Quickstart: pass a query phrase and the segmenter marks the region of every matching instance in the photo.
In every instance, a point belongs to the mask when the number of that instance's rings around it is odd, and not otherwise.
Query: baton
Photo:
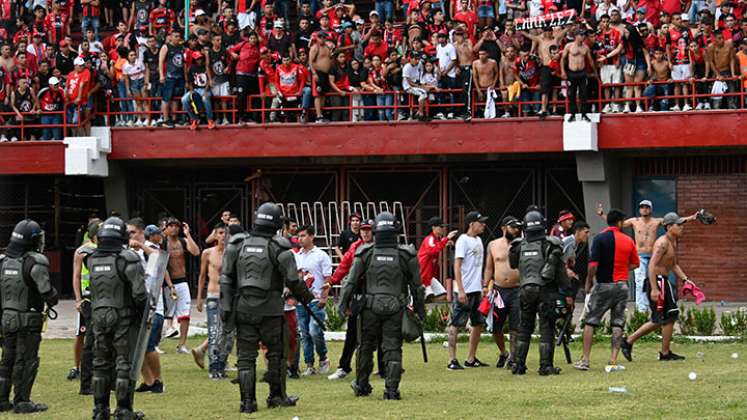
[[[570,332],[568,330],[570,325],[572,321],[573,312],[569,312],[566,316],[558,337],[556,341],[556,346],[560,346],[562,343],[565,356],[566,360],[568,364],[572,363],[572,359],[569,347],[568,346]]]
[[[428,356],[425,341],[424,334],[421,328],[420,340],[422,353],[424,363],[428,363]]]
[[[310,316],[319,326],[322,331],[326,331],[326,328],[324,322],[322,322],[319,318],[311,309],[308,305],[308,304],[303,302],[299,300],[299,302],[306,311]]]

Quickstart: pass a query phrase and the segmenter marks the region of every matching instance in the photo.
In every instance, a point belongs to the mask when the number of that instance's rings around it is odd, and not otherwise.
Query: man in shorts
[[[593,339],[594,329],[601,325],[602,318],[606,312],[610,310],[610,324],[612,328],[612,347],[610,360],[606,370],[611,371],[624,370],[623,366],[617,364],[617,358],[623,339],[623,329],[625,325],[625,309],[627,304],[629,271],[639,267],[639,258],[633,240],[621,231],[625,218],[624,212],[612,208],[607,215],[607,221],[608,227],[595,237],[592,245],[585,290],[587,295],[585,324],[583,334],[583,354],[580,360],[574,364],[574,368],[581,370],[589,370],[589,360]],[[597,282],[592,289],[595,277]]]
[[[675,13],[672,17],[672,22],[671,27],[666,35],[666,45],[668,58],[671,65],[671,78],[674,82],[674,96],[684,95],[683,104],[681,109],[679,105],[679,99],[674,99],[675,105],[670,109],[673,111],[688,111],[692,109],[687,98],[689,81],[692,75],[690,57],[689,44],[694,37],[689,27],[689,18],[688,14],[684,13],[681,15]]]
[[[634,333],[622,341],[622,353],[628,361],[632,361],[632,354],[633,344],[640,338],[661,328],[662,344],[659,356],[659,361],[673,361],[686,359],[685,357],[672,352],[670,346],[675,323],[679,316],[677,286],[667,279],[671,271],[685,283],[691,282],[679,265],[677,253],[678,243],[682,236],[685,224],[689,218],[682,218],[677,213],[671,212],[666,214],[662,220],[662,224],[666,230],[666,234],[658,238],[654,244],[654,248],[648,270],[648,278],[646,282],[646,289],[652,310],[651,319],[643,325]]]
[[[490,242],[488,246],[488,253],[484,273],[484,283],[490,287],[491,281],[493,289],[499,293],[504,308],[496,310],[497,321],[494,325],[493,332],[494,339],[500,351],[500,354],[495,368],[512,368],[520,322],[519,285],[519,271],[510,267],[508,257],[509,248],[512,240],[521,236],[521,222],[513,216],[506,216],[501,223],[503,236]],[[510,344],[510,353],[506,350],[503,326],[507,318],[509,322]]]
[[[622,83],[622,74],[619,57],[624,45],[622,41],[622,36],[618,30],[610,26],[610,17],[604,13],[600,18],[597,42],[602,46],[598,53],[597,61],[600,66],[600,79],[603,84],[615,84]],[[605,99],[621,98],[622,87],[604,88]],[[621,109],[620,103],[607,103],[603,109],[603,113],[615,112],[619,112]]]
[[[454,300],[452,317],[448,333],[449,370],[460,370],[464,369],[457,360],[457,336],[460,329],[466,326],[468,320],[470,321],[471,329],[469,340],[468,356],[465,362],[465,367],[479,367],[488,366],[476,358],[476,352],[485,319],[478,309],[482,296],[482,271],[484,252],[484,246],[480,236],[484,231],[487,218],[477,211],[471,211],[466,216],[467,232],[458,238],[455,247],[455,254],[454,269],[456,289],[456,296]]]
[[[185,223],[181,223],[175,218],[169,218],[166,224],[166,249],[169,253],[168,272],[175,289],[176,297],[174,308],[174,315],[179,323],[179,336],[176,351],[180,354],[190,354],[189,350],[185,347],[190,321],[191,298],[186,269],[187,265],[186,252],[195,257],[199,255],[199,248],[191,236],[189,225]],[[180,230],[184,232],[184,238],[179,236]]]

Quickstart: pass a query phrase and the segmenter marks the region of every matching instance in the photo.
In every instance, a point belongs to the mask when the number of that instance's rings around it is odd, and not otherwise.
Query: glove
[[[711,213],[705,209],[701,209],[697,212],[696,217],[696,219],[705,225],[711,225],[716,223],[716,217]]]
[[[225,310],[221,312],[221,319],[223,323],[226,323],[229,318],[230,318],[231,314],[231,312],[229,311],[225,311]]]

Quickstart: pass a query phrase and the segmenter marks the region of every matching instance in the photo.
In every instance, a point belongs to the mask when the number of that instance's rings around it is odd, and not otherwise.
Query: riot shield
[[[160,296],[167,266],[169,256],[168,252],[161,250],[154,250],[148,257],[145,273],[145,283],[147,294],[147,302],[138,331],[137,339],[132,347],[130,377],[131,381],[136,381],[139,377],[150,333],[153,318],[157,305]]]

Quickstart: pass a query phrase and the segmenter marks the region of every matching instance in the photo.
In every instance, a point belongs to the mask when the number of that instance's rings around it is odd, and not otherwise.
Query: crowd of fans
[[[378,0],[373,3],[334,0],[192,1],[188,11],[180,0],[0,0],[0,99],[6,127],[0,141],[21,137],[18,126],[25,125],[23,138],[61,139],[63,124],[77,124],[83,133],[97,117],[104,124],[130,126],[190,124],[196,129],[203,117],[210,129],[220,124],[290,120],[308,121],[437,119],[551,114],[565,112],[569,90],[581,97],[581,112],[635,112],[743,107],[747,73],[747,6],[743,1],[667,0],[492,0],[410,1]],[[517,30],[517,20],[568,10],[576,13],[565,25],[541,24],[530,30]],[[568,65],[581,52],[584,68],[574,86]],[[600,93],[608,102],[594,101]]]

